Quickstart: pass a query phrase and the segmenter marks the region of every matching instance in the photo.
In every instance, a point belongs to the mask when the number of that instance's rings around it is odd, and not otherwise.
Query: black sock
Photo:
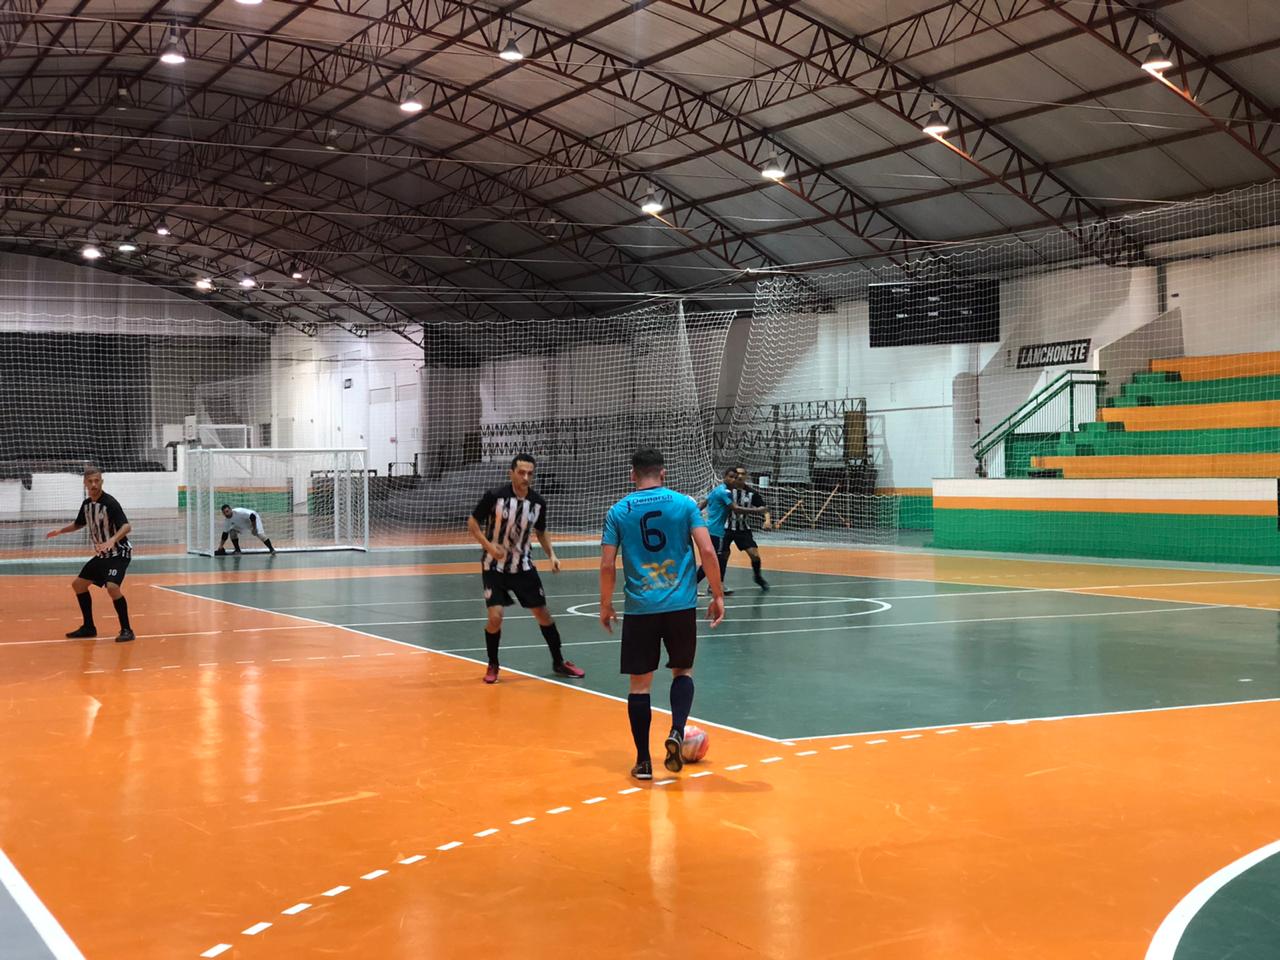
[[[271,540],[268,538],[262,541],[269,551],[274,552],[274,548],[272,545]]]
[[[695,583],[701,583],[704,578],[705,580],[706,574],[705,569],[698,567]]]
[[[679,675],[672,679],[670,698],[672,714],[672,727],[674,731],[679,731],[682,735],[690,713],[694,697],[694,684],[692,676],[686,675]]]
[[[119,620],[120,626],[122,630],[131,630],[126,598],[122,596],[113,600],[113,604]]]
[[[485,640],[489,666],[498,666],[499,662],[498,657],[498,651],[501,634],[501,630],[492,633],[487,630],[485,632]]]
[[[762,563],[760,557],[755,557],[750,559],[754,578],[757,580],[761,578],[761,569]]]
[[[628,715],[633,739],[636,749],[637,763],[645,761],[650,759],[649,745],[649,737],[651,721],[651,698],[649,693],[643,694],[629,694],[627,701]]]
[[[726,574],[729,557],[729,552],[727,548],[718,556],[722,585],[724,582],[725,574]]]
[[[86,591],[76,594],[77,600],[79,604],[83,619],[83,624],[86,628],[93,629],[94,625],[92,610],[92,599],[87,589]]]
[[[550,651],[554,665],[558,665],[563,662],[563,658],[561,650],[561,640],[557,625],[553,623],[548,626],[540,626],[540,630],[545,641]]]

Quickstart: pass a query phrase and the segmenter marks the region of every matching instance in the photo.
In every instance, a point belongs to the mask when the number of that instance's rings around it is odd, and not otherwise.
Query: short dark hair
[[[516,454],[513,458],[510,465],[510,469],[514,470],[518,462],[527,462],[536,468],[536,461],[533,455],[522,452]]]
[[[87,477],[95,475],[101,475],[102,471],[94,464],[86,463],[83,472],[83,477]]]
[[[632,469],[639,475],[649,475],[660,471],[665,465],[664,457],[660,451],[650,445],[636,449],[631,458]]]
[[[727,476],[733,473],[736,477],[736,467],[729,466],[724,468],[722,472],[722,476]]]
[[[230,504],[226,503],[223,503],[220,507],[219,509],[222,510],[229,509],[231,508]]]

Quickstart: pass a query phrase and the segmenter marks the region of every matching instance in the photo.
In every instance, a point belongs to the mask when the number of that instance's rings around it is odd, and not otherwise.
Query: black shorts
[[[532,609],[546,606],[547,604],[540,576],[536,570],[523,571],[514,573],[484,570],[482,576],[486,606],[510,606],[517,600],[522,607]]]
[[[731,544],[742,551],[757,547],[752,530],[748,529],[730,530],[726,531],[726,538],[723,544],[723,550],[727,555]]]
[[[79,573],[79,578],[86,580],[97,586],[101,587],[109,582],[120,585],[125,577],[130,558],[126,557],[93,557],[85,563]]]
[[[650,674],[658,668],[661,648],[665,644],[668,656],[667,668],[692,669],[696,653],[697,610],[692,608],[687,610],[639,615],[625,615],[622,624],[621,655],[621,673],[631,675]]]

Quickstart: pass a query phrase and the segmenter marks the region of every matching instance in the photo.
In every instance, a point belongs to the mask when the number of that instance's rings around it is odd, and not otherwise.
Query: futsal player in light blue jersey
[[[695,544],[708,580],[711,596],[707,616],[713,629],[724,617],[722,586],[716,554],[700,510],[693,499],[664,487],[666,472],[661,452],[645,446],[633,453],[631,479],[637,489],[616,503],[607,513],[603,532],[600,573],[602,625],[610,632],[617,617],[613,604],[618,552],[623,557],[625,605],[621,646],[621,672],[630,676],[628,714],[636,752],[636,763],[630,774],[639,781],[653,779],[649,745],[652,682],[664,643],[673,677],[670,693],[672,726],[665,743],[665,767],[674,773],[682,770],[683,733],[694,699],[693,668],[696,650],[696,615]]]
[[[729,556],[729,544],[725,538],[726,524],[732,513],[734,497],[732,492],[737,482],[737,473],[735,468],[730,467],[725,470],[723,476],[724,482],[711,490],[705,499],[699,503],[699,507],[706,509],[706,523],[712,543],[718,558],[718,567],[722,584],[723,584]],[[697,575],[697,582],[701,582],[706,576],[705,569],[700,568]],[[729,597],[733,591],[725,589],[722,594]]]

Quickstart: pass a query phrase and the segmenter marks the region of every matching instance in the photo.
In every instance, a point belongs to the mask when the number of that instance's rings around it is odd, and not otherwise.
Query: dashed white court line
[[[390,872],[384,868],[379,868],[360,875],[360,879],[370,881],[386,876]],[[301,902],[282,911],[282,915],[295,915],[311,908],[311,903]],[[240,932],[247,936],[255,935],[270,927],[270,923],[260,922]],[[689,773],[688,780],[695,780],[715,775],[716,770],[704,769]],[[546,810],[549,815],[561,815],[573,812],[573,805],[562,805]],[[402,865],[408,866],[427,859],[420,853],[395,861]],[[346,885],[339,885],[326,890],[321,896],[334,897],[351,889]],[[597,805],[608,798],[602,794],[581,800],[582,807]],[[444,852],[455,849],[463,845],[462,841],[455,840],[436,846],[437,851]],[[218,944],[200,956],[216,955],[230,949],[232,945]],[[680,778],[666,778],[652,782],[651,787],[661,787],[681,782]],[[485,838],[499,833],[498,828],[487,828],[473,833],[475,838]],[[637,785],[617,790],[618,795],[627,796],[642,792],[642,788]],[[536,818],[527,816],[510,820],[511,825],[524,825],[534,822]],[[781,763],[786,758],[782,756],[762,758],[761,764]],[[748,768],[748,763],[738,763],[725,766],[726,772]],[[795,757],[804,757],[817,755],[817,749],[796,752]],[[853,744],[834,744],[828,749],[835,750],[851,749]],[[945,732],[954,733],[959,732],[958,728],[950,728]],[[886,739],[871,742],[886,743]]]
[[[215,958],[233,948],[231,944],[223,943],[219,943],[198,955],[203,958]]]

